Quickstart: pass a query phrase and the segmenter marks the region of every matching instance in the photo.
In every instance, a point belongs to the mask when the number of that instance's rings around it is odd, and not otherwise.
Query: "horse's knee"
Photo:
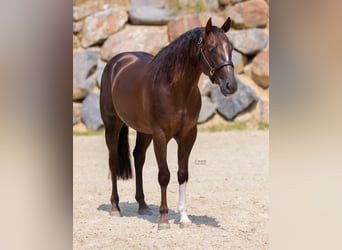
[[[188,181],[188,171],[185,169],[181,169],[177,172],[178,180],[179,184],[183,184],[183,183]]]
[[[161,168],[159,169],[158,178],[159,184],[162,186],[167,186],[169,182],[170,178],[170,173],[168,169],[169,168]]]

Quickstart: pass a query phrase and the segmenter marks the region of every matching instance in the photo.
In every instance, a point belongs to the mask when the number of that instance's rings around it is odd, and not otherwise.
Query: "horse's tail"
[[[125,180],[132,178],[132,172],[129,148],[128,133],[128,127],[125,123],[120,131],[119,140],[118,150],[119,160],[119,166],[118,170],[116,174],[118,178]]]

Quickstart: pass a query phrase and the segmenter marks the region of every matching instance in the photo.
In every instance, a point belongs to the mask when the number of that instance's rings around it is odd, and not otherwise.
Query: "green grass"
[[[246,122],[224,122],[226,123],[221,123],[209,126],[203,127],[199,126],[198,128],[198,132],[214,132],[235,131],[241,131],[249,129],[266,130],[270,129],[269,128],[269,123],[259,122],[258,123],[256,128],[255,125],[251,128]],[[86,136],[103,135],[104,137],[105,132],[104,128],[100,128],[100,129],[96,131],[92,130],[89,130],[85,132],[73,132],[74,137],[75,136]],[[134,134],[134,130],[130,130],[130,134]]]
[[[229,122],[225,123],[221,123],[213,125],[206,127],[201,127],[197,130],[200,132],[219,132],[226,131],[239,130],[243,130],[247,129],[247,123],[243,122]]]
[[[268,130],[269,128],[269,124],[264,122],[259,122],[258,125],[258,130]]]
[[[197,0],[190,2],[186,1],[178,0],[178,11],[183,10],[190,10],[199,12],[202,11],[206,11],[206,6],[204,2],[204,0]]]
[[[206,7],[203,1],[197,1],[194,7],[195,10],[198,11],[206,11]]]
[[[99,130],[88,130],[85,132],[73,132],[73,135],[76,136],[87,136],[100,135],[104,135],[105,131],[104,128],[100,128]]]

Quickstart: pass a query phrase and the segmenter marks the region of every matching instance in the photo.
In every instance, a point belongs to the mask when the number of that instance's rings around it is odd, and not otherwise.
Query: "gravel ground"
[[[187,187],[187,209],[189,217],[193,223],[191,227],[180,229],[179,224],[179,216],[177,212],[178,193],[177,170],[177,146],[174,140],[170,141],[168,148],[168,160],[171,176],[168,191],[169,219],[172,229],[157,231],[157,225],[159,218],[160,190],[157,178],[158,170],[152,144],[148,150],[144,170],[144,188],[146,201],[154,213],[150,216],[142,216],[137,213],[138,206],[134,198],[135,192],[135,183],[133,179],[128,181],[118,181],[118,187],[122,217],[113,217],[109,216],[111,185],[107,162],[107,149],[105,143],[104,136],[76,136],[72,139],[74,144],[73,189],[73,249],[269,249],[268,231],[269,211],[269,136],[268,131],[232,131],[212,133],[203,132],[199,133],[190,157],[189,166],[189,181]],[[131,151],[134,147],[135,135],[131,133],[130,138]]]

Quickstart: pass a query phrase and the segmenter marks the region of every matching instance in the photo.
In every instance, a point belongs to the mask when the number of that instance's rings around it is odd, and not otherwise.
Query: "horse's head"
[[[204,32],[200,39],[199,44],[199,49],[202,72],[209,76],[210,80],[214,83],[219,85],[222,93],[225,96],[232,94],[237,90],[237,83],[235,79],[234,70],[234,65],[231,60],[233,47],[225,33],[230,29],[231,21],[229,17],[221,27],[212,26],[211,18],[210,17],[204,30]]]

